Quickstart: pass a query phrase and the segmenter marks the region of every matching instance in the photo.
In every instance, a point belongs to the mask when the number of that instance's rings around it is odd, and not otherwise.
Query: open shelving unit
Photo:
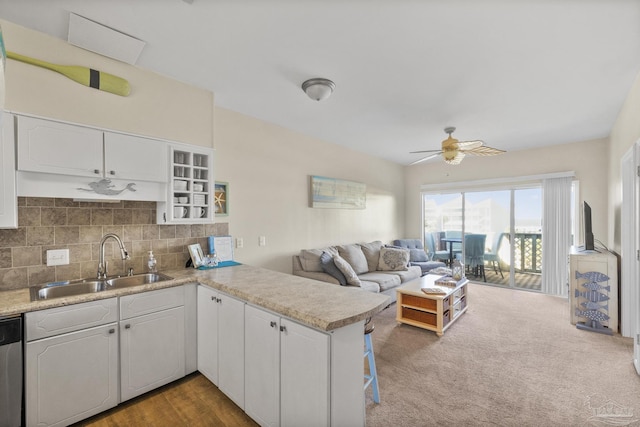
[[[167,202],[158,206],[158,223],[207,223],[213,221],[214,213],[212,193],[214,188],[213,165],[213,150],[204,148],[200,149],[196,147],[171,144],[169,150],[170,167]]]

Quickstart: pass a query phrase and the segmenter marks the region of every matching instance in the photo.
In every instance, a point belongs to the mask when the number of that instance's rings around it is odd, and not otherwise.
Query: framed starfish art
[[[226,182],[221,182],[215,181],[214,200],[214,211],[216,216],[224,216],[228,215],[229,211],[228,197],[229,195],[229,184]]]

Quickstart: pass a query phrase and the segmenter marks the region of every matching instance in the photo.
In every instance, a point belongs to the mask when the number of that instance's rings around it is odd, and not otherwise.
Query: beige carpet
[[[640,425],[640,377],[635,372],[632,361],[633,351],[631,339],[579,330],[569,323],[568,300],[537,293],[470,284],[468,310],[439,338],[432,332],[406,325],[397,324],[395,320],[395,304],[374,317],[375,327],[373,342],[380,385],[381,404],[373,404],[370,388],[366,394],[367,427],[408,426],[473,426],[484,425],[507,426],[533,426]]]

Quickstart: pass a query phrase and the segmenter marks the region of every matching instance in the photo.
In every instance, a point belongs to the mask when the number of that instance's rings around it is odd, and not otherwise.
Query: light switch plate
[[[60,249],[56,250],[47,250],[47,266],[65,265],[69,264],[69,249]]]

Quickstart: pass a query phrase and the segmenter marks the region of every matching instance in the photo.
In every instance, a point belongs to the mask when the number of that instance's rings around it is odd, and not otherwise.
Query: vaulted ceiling
[[[406,165],[420,156],[409,151],[440,148],[446,126],[457,126],[456,139],[483,139],[487,145],[509,151],[607,137],[640,68],[640,0],[327,0],[191,0],[0,0],[0,18],[67,40],[69,13],[74,13],[147,42],[135,65],[214,92],[216,105],[280,125],[334,143]],[[310,100],[301,89],[302,82],[315,76],[333,80],[337,88],[329,99],[319,102]]]

